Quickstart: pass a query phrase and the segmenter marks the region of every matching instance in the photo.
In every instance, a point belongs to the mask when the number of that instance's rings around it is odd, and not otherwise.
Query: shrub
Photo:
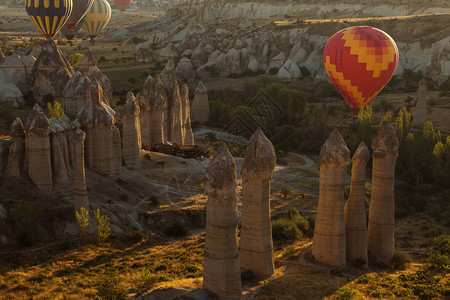
[[[80,232],[80,238],[82,239],[84,236],[86,230],[89,225],[89,212],[86,208],[82,207],[80,208],[80,212],[76,211],[75,214],[76,219]]]
[[[450,270],[450,236],[446,235],[440,235],[433,240],[433,244],[429,254],[432,260],[432,267],[441,270]]]
[[[289,212],[289,217],[290,219],[302,234],[309,237],[312,237],[313,233],[313,231],[311,231],[311,227],[308,220],[303,216],[294,208],[293,207],[290,213]]]
[[[72,67],[75,68],[80,61],[82,59],[83,55],[79,53],[74,53],[69,56],[69,62]]]
[[[23,246],[31,246],[33,242],[33,237],[35,236],[33,233],[35,229],[36,222],[41,212],[39,208],[30,203],[22,202],[15,206],[11,211],[11,216],[14,222],[17,226],[19,230],[19,243]]]
[[[126,289],[118,276],[116,272],[108,272],[102,276],[98,284],[97,291],[97,299],[110,299],[119,300],[126,299]]]
[[[50,118],[54,117],[56,119],[60,119],[64,114],[65,113],[60,102],[56,101],[54,101],[53,105],[51,102],[47,102],[48,116]]]
[[[291,193],[291,189],[288,188],[283,186],[283,187],[280,188],[279,193],[283,195],[283,198],[287,198],[290,194]]]
[[[272,236],[273,240],[278,241],[292,241],[297,239],[301,237],[301,233],[295,225],[291,220],[285,217],[281,217],[276,220],[272,221]]]
[[[204,193],[204,185],[205,184],[201,183],[197,186],[196,191],[196,192],[200,193]]]
[[[164,231],[163,231],[166,236],[171,237],[183,237],[187,235],[187,231],[186,227],[185,227],[179,223],[175,222],[173,222],[173,223],[165,228]]]
[[[145,267],[145,268],[142,269],[141,274],[139,281],[139,287],[148,289],[150,288],[159,281],[159,275],[155,275],[150,268]]]
[[[107,240],[110,235],[110,218],[106,215],[101,215],[99,210],[98,208],[94,214],[94,219],[96,223],[96,227],[98,240],[101,243]]]
[[[393,257],[391,261],[392,265],[393,268],[402,270],[406,269],[411,262],[411,257],[406,253],[399,252],[395,252]]]
[[[106,61],[106,57],[104,56],[100,56],[99,61],[98,59],[98,63],[105,63]]]
[[[134,231],[126,233],[125,237],[125,241],[131,244],[135,244],[141,241],[145,238],[146,234],[144,232],[136,230],[134,230]]]
[[[356,297],[356,291],[351,288],[347,287],[342,287],[341,289],[340,287],[338,294],[336,295],[336,299],[339,300],[346,300],[355,299]]]

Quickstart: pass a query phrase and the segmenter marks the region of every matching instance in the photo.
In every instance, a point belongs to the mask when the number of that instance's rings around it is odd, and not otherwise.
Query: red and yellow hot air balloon
[[[72,0],[25,0],[25,7],[28,15],[33,22],[43,34],[47,39],[55,36],[58,31],[62,28],[67,21],[72,11],[72,7],[73,3]]]
[[[121,11],[125,11],[130,5],[132,1],[133,0],[114,0],[114,3],[117,8]]]
[[[338,89],[354,113],[357,114],[360,108],[367,106],[384,87],[392,77],[397,67],[399,58],[398,49],[393,39],[386,33],[376,28],[368,26],[357,26],[344,29],[338,32],[331,37],[327,43],[324,50],[323,60],[326,71],[331,80]]]

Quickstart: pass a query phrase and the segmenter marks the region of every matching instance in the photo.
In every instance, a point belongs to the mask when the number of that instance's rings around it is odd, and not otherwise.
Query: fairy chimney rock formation
[[[24,127],[20,118],[17,117],[12,124],[10,136],[13,138],[13,142],[9,150],[8,161],[6,171],[6,175],[11,176],[17,177],[21,175],[23,169],[23,165],[25,152],[25,144],[24,140],[25,134]]]
[[[26,166],[28,170],[28,174],[32,181],[40,190],[48,192],[52,191],[52,168],[51,159],[50,140],[49,135],[51,131],[50,127],[50,123],[41,107],[36,103],[25,122],[26,140]]]
[[[89,211],[89,204],[85,176],[84,146],[84,142],[86,138],[86,134],[80,129],[78,128],[74,131],[75,149],[75,156],[76,164],[75,162],[74,185],[74,207],[75,211],[80,211],[81,207],[83,207]]]
[[[274,273],[273,250],[273,246],[271,224],[270,201],[270,181],[273,176],[276,163],[276,157],[274,147],[259,127],[251,138],[246,150],[245,158],[241,174],[243,182],[242,185],[243,188],[241,229],[240,248],[240,261],[242,269],[251,270],[258,275],[269,276]]]
[[[78,112],[83,106],[86,102],[86,94],[91,84],[91,82],[87,76],[83,73],[76,71],[67,83],[64,88],[61,100],[61,103],[66,115],[72,119],[73,119],[77,116]]]
[[[370,152],[364,142],[361,142],[352,159],[352,171],[350,195],[345,206],[346,247],[346,254],[349,261],[360,264],[365,268],[368,264],[367,235],[366,210],[365,203],[366,165],[370,158]]]
[[[187,84],[183,84],[181,91],[182,113],[182,134],[184,137],[184,145],[193,145],[195,144],[194,137],[191,125],[191,113],[190,109],[189,90]]]
[[[394,192],[395,170],[396,160],[398,155],[399,143],[394,131],[389,122],[385,121],[381,126],[372,144],[373,150],[372,190],[369,213],[368,236],[368,249],[369,253],[382,263],[386,265],[390,265],[394,254],[395,245],[394,228],[395,205],[394,200]]]
[[[346,267],[346,236],[344,214],[345,201],[344,196],[346,170],[350,162],[350,152],[339,132],[335,129],[322,147],[319,157],[320,173],[320,180],[319,201],[317,211],[313,241],[312,254],[316,260],[336,267]]]
[[[70,128],[70,120],[67,116],[63,115],[59,120],[53,117],[48,121],[50,121],[51,135],[51,148],[52,160],[53,174],[56,179],[63,181],[67,181],[68,177],[68,172],[70,171],[69,160],[69,154],[68,143],[66,133]]]
[[[177,76],[177,79],[180,80],[192,81],[196,78],[196,73],[191,62],[188,58],[184,57],[179,61],[179,62],[177,67],[175,71]]]
[[[126,103],[123,108],[122,114],[123,126],[123,132],[122,155],[124,162],[125,166],[132,169],[136,168],[140,166],[140,149],[142,148],[141,135],[139,116],[140,114],[140,107],[133,93],[128,91]]]
[[[205,123],[209,122],[210,118],[210,113],[208,97],[208,91],[202,82],[199,82],[195,91],[195,94],[191,109],[191,118],[192,122]]]
[[[237,211],[236,184],[236,166],[233,158],[227,149],[223,146],[221,146],[207,168],[205,176],[205,189],[208,196],[206,215],[206,230],[205,255],[203,277],[203,287],[213,292],[223,299],[241,299],[241,279],[236,229],[238,220]]]
[[[140,109],[139,119],[140,123],[141,136],[142,148],[148,150],[150,150],[152,145],[151,141],[150,124],[150,116],[151,106],[147,99],[143,98],[145,97],[140,96],[138,100],[139,105]]]
[[[412,126],[418,128],[422,127],[425,123],[427,120],[427,102],[426,98],[427,90],[427,81],[423,78],[419,83],[418,94],[418,98],[414,117],[412,122]]]
[[[145,98],[149,103],[151,107],[150,114],[150,134],[152,145],[167,142],[166,138],[169,134],[169,111],[168,96],[159,76],[154,77],[148,76],[145,82],[141,92],[141,96]]]
[[[92,82],[100,84],[104,92],[106,93],[107,97],[105,100],[108,105],[110,105],[110,100],[112,99],[113,89],[110,81],[106,75],[102,73],[100,69],[97,66],[97,61],[90,50],[87,50],[83,57],[77,65],[76,68],[79,71],[85,74]]]
[[[167,63],[165,67],[161,73],[159,74],[161,81],[166,89],[166,90],[171,91],[173,81],[176,80],[176,74],[174,62],[172,58],[167,62]]]
[[[74,72],[64,53],[62,51],[51,38],[42,43],[42,49],[33,67],[29,79],[29,84],[30,88],[33,92],[35,97],[42,97],[48,94],[52,94],[55,98],[61,98],[65,86],[72,76]]]
[[[121,174],[122,158],[120,130],[115,126],[115,111],[105,103],[104,99],[106,96],[98,83],[97,86],[91,86],[87,101],[83,107],[78,113],[76,121],[86,133],[85,153],[86,165],[90,168],[101,174],[109,176],[116,176]]]
[[[170,118],[169,121],[170,125],[169,130],[170,135],[169,136],[168,141],[182,145],[184,144],[184,138],[182,130],[182,105],[180,91],[177,80],[173,79],[171,86],[169,104],[170,102],[169,114]]]

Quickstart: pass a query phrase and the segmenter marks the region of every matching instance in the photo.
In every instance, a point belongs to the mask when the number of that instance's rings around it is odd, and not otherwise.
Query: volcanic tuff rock
[[[184,142],[184,137],[182,129],[183,125],[182,112],[182,105],[179,86],[178,87],[178,82],[174,79],[171,85],[171,89],[169,101],[170,105],[169,110],[170,121],[169,119],[170,125],[169,129],[170,135],[168,141],[182,145]]]
[[[48,192],[52,191],[52,168],[51,159],[50,140],[49,135],[51,131],[50,127],[50,123],[41,107],[36,103],[25,122],[26,140],[26,144],[25,157],[26,163],[25,167],[27,168],[29,177],[40,190]]]
[[[86,135],[83,131],[78,128],[74,132],[75,147],[76,155],[76,160],[74,178],[74,207],[75,211],[80,211],[81,207],[83,207],[89,211],[89,206],[87,190],[86,186],[85,173],[84,148],[84,143]]]
[[[53,173],[56,178],[65,182],[68,178],[68,174],[70,170],[69,151],[67,136],[66,137],[67,132],[70,128],[70,119],[64,114],[60,119],[52,118],[49,120],[52,133],[51,135],[52,159]]]
[[[9,150],[8,160],[8,164],[6,170],[6,175],[10,176],[14,176],[16,177],[21,175],[23,168],[24,157],[25,151],[25,144],[24,140],[25,134],[24,128],[21,120],[17,117],[13,123],[12,123],[10,136],[13,138],[13,143]]]
[[[28,79],[29,88],[33,91],[35,97],[42,97],[48,94],[52,94],[56,99],[61,97],[65,86],[73,74],[74,72],[64,53],[62,51],[55,43],[52,39],[47,39],[42,45],[42,50],[33,67],[30,75]]]
[[[176,74],[174,60],[170,58],[163,70],[159,75],[165,89],[170,93],[171,91],[172,86],[173,82],[176,78]]]
[[[361,142],[352,159],[352,172],[350,194],[347,202],[345,206],[346,246],[346,254],[349,261],[355,262],[361,264],[365,267],[368,265],[367,234],[365,199],[366,165],[370,158],[370,154],[369,150],[365,144]]]
[[[147,150],[150,150],[152,143],[151,144],[150,121],[150,115],[151,107],[147,99],[146,99],[141,95],[138,96],[138,101],[140,109],[140,113],[139,117],[141,133],[141,139],[143,148]]]
[[[241,174],[243,179],[242,200],[242,210],[240,248],[240,260],[242,269],[252,270],[255,274],[268,276],[272,275],[274,271],[273,254],[273,248],[270,211],[270,181],[273,176],[276,163],[276,157],[274,147],[259,127],[252,136],[246,150],[244,163]]]
[[[207,289],[215,293],[220,297],[228,299],[240,299],[241,295],[241,280],[239,258],[236,233],[237,225],[236,173],[236,166],[233,158],[227,149],[223,146],[220,146],[208,167],[205,176],[205,188],[208,198],[206,212],[206,230],[205,255],[203,277],[203,286]]]
[[[346,234],[344,214],[345,201],[344,196],[346,169],[350,162],[350,152],[339,132],[335,129],[322,147],[319,157],[320,173],[319,199],[313,240],[312,253],[315,259],[321,262],[338,267],[346,267]]]
[[[169,43],[165,48],[161,49],[158,56],[161,61],[165,61],[178,57],[179,54],[177,48],[171,43]]]
[[[25,94],[28,90],[28,78],[30,74],[32,68],[35,63],[36,58],[31,55],[22,56],[10,55],[0,60],[0,82],[5,81],[12,83],[20,89],[21,93]]]
[[[187,84],[183,84],[181,91],[182,114],[182,136],[184,137],[183,144],[186,145],[193,145],[195,144],[194,139],[194,137],[191,125],[190,101],[189,98],[189,90]]]
[[[103,74],[97,66],[97,61],[91,52],[87,50],[83,57],[77,65],[76,69],[85,74],[89,78],[91,82],[100,84],[104,92],[106,93],[107,97],[104,101],[109,105],[112,98],[113,88],[107,76]]]
[[[197,86],[191,110],[191,118],[192,122],[207,123],[210,119],[209,103],[208,96],[208,91],[204,84],[200,81]]]
[[[159,76],[156,76],[154,80],[150,75],[145,82],[141,92],[141,94],[149,103],[151,107],[150,116],[150,132],[152,144],[153,145],[160,143],[164,143],[169,134],[169,109],[168,96]]]
[[[133,93],[128,91],[127,99],[122,111],[123,129],[122,156],[126,167],[131,169],[139,167],[140,163],[140,151],[142,147],[141,134],[140,123],[139,119],[140,111],[140,107]]]
[[[195,78],[196,74],[191,62],[188,58],[184,57],[179,61],[176,71],[177,79],[180,80],[193,81]]]
[[[395,246],[394,226],[395,220],[394,184],[395,178],[395,167],[398,154],[399,142],[391,125],[385,121],[380,127],[378,132],[372,144],[373,150],[372,190],[369,213],[368,236],[368,252],[385,265],[390,265],[394,254]]]
[[[418,98],[415,112],[412,124],[413,127],[415,127],[419,128],[423,126],[427,120],[427,101],[426,97],[427,91],[427,81],[423,78],[419,83],[418,94]]]
[[[73,119],[75,118],[79,111],[83,106],[86,102],[86,95],[89,89],[91,82],[86,74],[76,71],[67,83],[64,88],[61,100],[61,103],[66,115]]]

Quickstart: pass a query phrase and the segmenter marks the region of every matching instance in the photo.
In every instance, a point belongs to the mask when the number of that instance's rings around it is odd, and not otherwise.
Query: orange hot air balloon
[[[368,26],[357,26],[344,29],[338,32],[331,37],[325,46],[323,60],[327,74],[338,89],[354,113],[357,114],[360,108],[367,106],[384,87],[392,77],[397,67],[399,58],[398,49],[393,39],[386,33],[378,29]]]
[[[114,0],[114,3],[119,10],[121,11],[125,11],[130,5],[132,1],[133,0]]]

